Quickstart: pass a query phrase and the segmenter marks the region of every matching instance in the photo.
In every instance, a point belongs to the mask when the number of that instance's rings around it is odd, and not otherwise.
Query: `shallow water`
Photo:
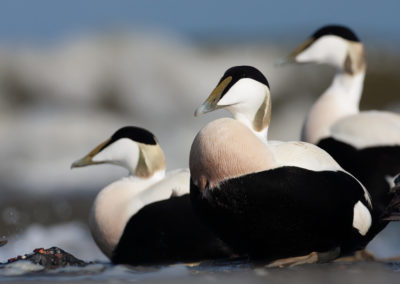
[[[95,263],[82,268],[71,267],[47,271],[40,270],[40,267],[21,263],[0,270],[0,281],[18,283],[27,281],[31,283],[47,281],[86,283],[98,282],[105,283],[116,283],[128,281],[152,283],[263,283],[272,281],[276,283],[319,283],[323,281],[329,283],[398,283],[400,275],[400,263],[359,262],[355,263],[336,263],[298,266],[294,268],[276,269],[268,269],[260,265],[255,265],[242,260],[235,262],[206,262],[192,266],[181,264],[166,266],[134,267],[104,263]]]

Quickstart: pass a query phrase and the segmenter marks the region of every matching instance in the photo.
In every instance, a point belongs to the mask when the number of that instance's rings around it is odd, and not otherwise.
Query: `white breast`
[[[213,121],[206,125],[196,136],[192,144],[189,161],[191,174],[193,181],[203,191],[207,185],[211,188],[218,186],[223,181],[248,174],[271,169],[276,167],[276,163],[272,154],[268,147],[247,127],[242,123],[236,120],[229,118],[222,118]]]
[[[120,180],[111,184],[102,190],[97,196],[92,208],[90,216],[89,223],[94,239],[103,252],[110,258],[114,249],[118,243],[121,237],[126,225],[130,218],[145,206],[154,202],[167,199],[173,196],[178,196],[189,193],[189,184],[190,176],[189,171],[186,169],[175,171],[169,174],[164,178],[141,179],[131,176]]]

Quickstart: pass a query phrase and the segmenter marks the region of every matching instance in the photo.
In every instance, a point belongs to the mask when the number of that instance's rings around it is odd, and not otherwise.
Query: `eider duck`
[[[341,253],[358,249],[359,244],[355,240],[366,235],[371,227],[371,206],[368,192],[358,180],[341,168],[329,154],[312,144],[301,142],[288,142],[268,141],[267,134],[271,113],[271,101],[268,81],[260,71],[250,66],[236,66],[227,70],[207,100],[196,110],[195,115],[221,108],[228,109],[236,119],[224,118],[211,122],[198,133],[192,145],[190,155],[190,164],[191,178],[190,193],[193,206],[205,222],[238,254],[247,254],[252,258],[270,260],[307,255],[317,251],[318,261],[333,259]]]
[[[386,226],[387,222],[382,220],[382,215],[393,198],[393,192],[389,190],[393,185],[393,177],[400,172],[400,114],[384,111],[364,111],[360,112],[359,107],[366,70],[366,63],[363,45],[357,35],[347,27],[336,25],[329,25],[319,29],[304,43],[299,46],[289,57],[289,62],[302,63],[318,63],[331,65],[337,70],[330,87],[322,94],[312,107],[303,126],[302,135],[302,140],[315,144],[327,151],[343,168],[351,173],[365,185],[371,196],[374,209],[373,215],[376,222],[366,239],[367,243]]]
[[[112,183],[101,190],[94,201],[89,220],[90,228],[95,241],[104,254],[115,263],[120,263],[136,265],[181,262],[187,262],[226,257],[230,255],[229,249],[204,226],[193,212],[189,196],[189,173],[187,169],[176,170],[166,174],[166,162],[164,154],[154,135],[143,128],[128,126],[118,130],[108,139],[96,147],[88,154],[72,164],[72,168],[105,163],[118,165],[128,169],[130,175]]]

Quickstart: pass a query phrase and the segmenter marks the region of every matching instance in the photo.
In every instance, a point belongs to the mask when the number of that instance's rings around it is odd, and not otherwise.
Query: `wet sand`
[[[294,268],[276,269],[267,269],[261,265],[257,265],[243,261],[235,262],[206,262],[192,266],[181,264],[166,266],[132,267],[119,265],[115,266],[104,262],[97,262],[86,267],[72,267],[46,271],[40,267],[18,265],[0,269],[0,282],[13,283],[20,283],[29,281],[29,283],[54,282],[61,283],[119,283],[130,281],[145,283],[250,283],[357,283],[367,284],[372,283],[400,283],[400,262],[392,262],[386,263],[374,262],[336,263],[298,266]],[[57,224],[59,222],[77,220],[85,222],[93,195],[86,196],[63,196],[63,202],[69,206],[62,206],[70,214],[60,214],[56,208],[48,204],[58,204],[47,195],[46,198],[17,198],[4,201],[1,207],[14,208],[19,217],[18,222],[0,222],[4,230],[11,232],[23,231],[32,222],[44,221],[43,216],[47,216],[43,225]],[[88,261],[87,257],[77,254],[78,258]],[[14,239],[14,234],[7,234],[10,240]],[[39,214],[28,214],[40,209]],[[11,243],[0,248],[4,251]],[[77,242],[85,242],[75,236]],[[3,256],[0,261],[7,261]],[[0,249],[0,258],[2,254]]]
[[[198,265],[191,266],[183,264],[169,265],[171,266],[133,267],[100,263],[96,263],[83,268],[76,268],[72,267],[46,271],[28,272],[22,275],[6,276],[1,270],[0,282],[15,283],[27,282],[32,283],[50,282],[57,281],[57,283],[121,283],[129,281],[144,283],[261,283],[359,283],[367,284],[372,283],[400,283],[400,262],[383,263],[377,262],[335,263],[324,264],[304,265],[291,268],[280,268],[268,269],[263,266],[241,261],[237,262],[213,263],[205,262]]]

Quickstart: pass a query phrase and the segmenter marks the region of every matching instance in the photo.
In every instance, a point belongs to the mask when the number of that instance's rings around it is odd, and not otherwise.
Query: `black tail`
[[[394,178],[395,185],[390,191],[392,197],[390,202],[386,208],[383,214],[383,220],[390,221],[400,221],[400,175],[399,173],[395,179]]]

